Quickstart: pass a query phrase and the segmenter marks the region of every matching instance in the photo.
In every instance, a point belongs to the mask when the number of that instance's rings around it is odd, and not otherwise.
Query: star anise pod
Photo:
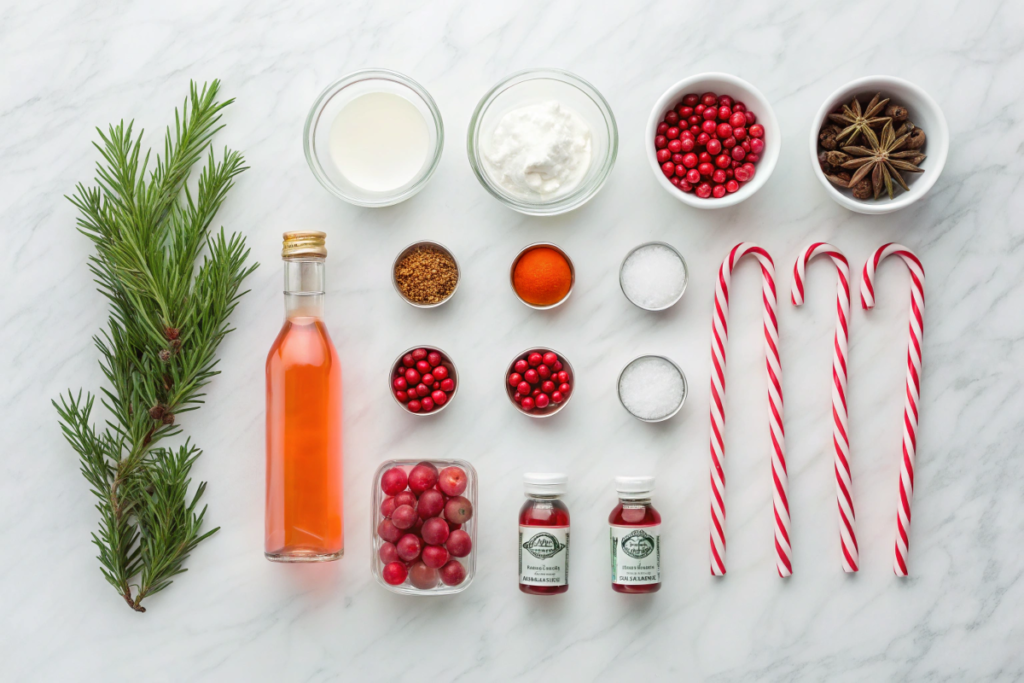
[[[840,144],[852,145],[862,136],[869,142],[877,143],[877,137],[873,128],[891,119],[883,115],[890,98],[880,99],[880,92],[871,99],[866,109],[862,110],[859,100],[855,97],[850,105],[843,105],[842,113],[829,113],[828,118],[832,121],[846,127],[835,137]]]
[[[907,133],[897,136],[894,131],[891,120],[887,120],[882,130],[880,139],[869,140],[870,148],[859,146],[848,146],[843,148],[843,152],[856,157],[842,164],[842,168],[857,169],[848,186],[852,187],[870,175],[875,200],[879,196],[884,185],[891,200],[894,195],[893,178],[906,190],[910,190],[899,171],[917,173],[924,171],[916,166],[925,158],[918,150],[902,150],[911,134]]]

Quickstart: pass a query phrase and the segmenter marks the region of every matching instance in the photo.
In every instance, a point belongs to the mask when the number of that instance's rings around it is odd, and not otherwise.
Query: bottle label
[[[519,583],[526,585],[549,586],[562,586],[568,584],[569,554],[569,527],[525,526],[521,525],[519,529]]]
[[[642,585],[657,584],[661,582],[660,558],[660,525],[644,527],[628,527],[611,525],[610,530],[612,574],[612,582],[617,584],[634,585]]]

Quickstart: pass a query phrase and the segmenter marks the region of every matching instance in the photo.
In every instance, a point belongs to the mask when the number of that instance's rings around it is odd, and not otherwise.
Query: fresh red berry
[[[698,170],[701,176],[711,176],[714,171],[714,166],[710,162],[706,162],[699,165],[697,170]]]
[[[682,149],[682,142],[677,139],[672,139],[667,143],[667,148],[663,150],[659,150],[659,156],[661,152],[667,152],[671,154],[680,152]]]
[[[445,379],[440,382],[440,389],[448,393],[452,393],[455,389],[455,385],[454,380],[449,377]]]
[[[675,172],[675,165],[671,161],[667,161],[661,165],[662,171],[666,177],[671,177]]]
[[[524,411],[531,411],[534,407],[534,400],[531,396],[527,396],[522,399],[520,405]]]
[[[665,133],[665,137],[671,140],[675,139],[679,137],[679,128],[672,125]]]
[[[659,123],[656,129],[656,135],[664,135],[667,130],[668,130],[669,126],[666,122],[662,121],[664,122]]]
[[[719,119],[727,122],[730,118],[732,113],[730,107],[726,105],[720,103],[717,114]]]
[[[686,181],[691,184],[699,183],[700,179],[700,175],[699,171],[695,168],[688,170],[686,177]]]
[[[707,142],[706,148],[707,152],[712,155],[716,155],[720,153],[722,149],[722,142],[717,139],[712,139]]]
[[[550,403],[550,399],[548,395],[544,393],[540,393],[535,399],[535,404],[538,409],[543,409],[547,407]]]
[[[716,169],[712,176],[712,180],[714,183],[723,184],[726,180],[726,174],[725,170],[720,169]]]
[[[720,198],[724,197],[726,193],[726,189],[724,185],[718,184],[713,187],[712,192],[713,197]]]
[[[689,169],[695,168],[698,163],[698,156],[692,153],[688,153],[683,156],[683,166]]]
[[[702,198],[707,198],[711,196],[712,191],[711,184],[704,182],[706,183],[701,183],[696,187],[695,191],[698,196]]]
[[[756,138],[762,138],[764,135],[764,127],[760,124],[754,124],[748,126],[748,131],[751,137]],[[748,113],[748,117],[753,115]]]
[[[697,105],[700,100],[700,96],[696,94],[688,94],[683,97],[682,103],[687,106],[693,107]]]
[[[765,145],[764,140],[756,137],[750,140],[750,144],[751,152],[755,154],[760,154],[763,152]]]
[[[726,189],[728,193],[732,193],[736,192],[739,188],[739,183],[734,179],[727,181],[725,185]]]
[[[679,117],[678,113],[674,111],[669,111],[665,116],[664,121],[671,126],[678,123]]]
[[[657,149],[661,149],[666,147],[668,141],[665,135],[659,135],[655,137],[655,145]]]
[[[701,103],[707,107],[714,107],[718,103],[718,99],[715,93],[707,92],[701,96]]]

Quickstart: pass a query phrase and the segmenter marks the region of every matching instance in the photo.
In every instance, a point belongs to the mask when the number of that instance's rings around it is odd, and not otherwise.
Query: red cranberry
[[[513,400],[518,404],[521,404],[522,400],[524,396],[520,392],[516,391],[513,396]]]
[[[760,154],[763,152],[765,145],[763,139],[756,137],[750,140],[751,153]]]
[[[563,395],[559,391],[554,391],[551,395],[551,401],[556,404],[562,403],[564,399]]]
[[[694,109],[695,115],[701,116],[706,108],[706,106],[702,103],[697,105],[696,105]]]
[[[756,163],[760,159],[760,155],[755,154],[751,153],[752,154],[748,154],[745,161],[752,163]]]
[[[702,131],[696,138],[696,142],[698,146],[705,146],[711,138],[709,134]]]
[[[718,167],[723,169],[729,167],[731,160],[728,155],[724,154],[718,155],[715,160],[715,163]]]
[[[752,177],[756,174],[756,168],[753,162],[743,163],[743,167],[747,170],[749,175]],[[748,157],[749,160],[749,154]]]
[[[671,126],[677,124],[679,119],[679,115],[674,111],[670,111],[665,114],[664,121]]]
[[[537,408],[542,409],[546,408],[550,403],[550,399],[548,395],[543,392],[536,397],[535,402]]]
[[[730,136],[721,141],[724,148],[731,149],[737,145],[736,137]]]
[[[734,128],[744,127],[746,125],[746,121],[744,113],[740,112],[735,112],[730,116],[729,121],[730,125]]]
[[[409,401],[406,406],[410,412],[417,413],[421,411],[422,406],[419,400],[414,399]]]
[[[405,404],[409,399],[407,392],[403,391],[395,391],[394,394],[397,400]]]
[[[436,381],[436,379],[432,373],[426,373],[421,376],[421,384],[431,388]]]
[[[535,352],[528,354],[527,361],[530,367],[535,368],[543,363],[543,358],[542,354]]]
[[[700,100],[700,96],[696,94],[688,94],[683,97],[682,103],[687,106],[693,107],[697,105]]]
[[[692,134],[687,131],[688,137],[681,140],[680,143],[680,148],[682,152],[689,152],[693,150],[696,145],[695,139]]]
[[[745,104],[742,102],[735,102],[732,106],[733,112],[745,112],[746,110]]]
[[[728,123],[718,123],[716,132],[718,137],[723,139],[732,136],[732,126]]]
[[[689,117],[693,112],[693,108],[689,106],[681,105],[676,110],[682,120],[683,119]]]
[[[722,149],[722,143],[717,139],[712,139],[707,142],[706,148],[707,152],[712,155],[716,155],[720,153]]]
[[[747,171],[742,165],[734,169],[734,177],[737,181],[742,182],[748,181],[751,177]]]
[[[396,377],[393,383],[394,389],[398,391],[404,391],[408,388],[408,384],[403,375],[398,377]]]
[[[680,152],[682,148],[682,144],[680,140],[676,139],[672,139],[668,142],[666,150],[671,153],[676,153]],[[665,151],[664,149],[660,151]]]
[[[718,118],[724,121],[728,121],[730,118],[732,113],[730,107],[726,105],[720,103],[718,110]]]
[[[701,96],[701,103],[708,107],[714,107],[718,103],[718,99],[715,93],[707,92]]]
[[[664,175],[667,177],[671,177],[675,171],[675,165],[670,161],[666,161],[668,162],[663,163],[661,167]]]
[[[671,159],[672,153],[667,149],[660,149],[662,150],[657,150],[656,155],[659,164],[663,164]]]
[[[688,170],[686,177],[686,181],[691,184],[695,184],[699,183],[700,179],[700,175],[699,171],[695,168]]]
[[[743,140],[747,138],[748,133],[747,129],[742,127],[738,128],[734,127],[733,132],[733,136],[738,140]]]
[[[724,185],[719,184],[714,186],[712,190],[712,194],[714,198],[720,198],[724,197],[726,193],[726,189]]]
[[[549,394],[555,390],[555,383],[549,380],[542,382],[540,389],[544,394]]]
[[[433,352],[428,353],[427,360],[429,364],[433,367],[439,366],[442,361],[441,354],[435,351],[431,351]]]
[[[448,398],[446,393],[438,389],[431,393],[431,397],[436,406],[442,406],[447,402]]]
[[[734,179],[733,179],[726,182],[725,186],[728,193],[732,193],[736,192],[739,188],[739,183]]]
[[[683,156],[683,164],[687,169],[696,167],[698,163],[698,159],[697,155],[692,153],[688,153]]]
[[[537,384],[540,380],[539,374],[537,372],[534,368],[530,368],[525,372],[523,376],[525,381],[532,385],[533,384]]]
[[[672,154],[671,161],[678,166],[678,165],[682,164],[683,158],[683,154],[681,153]]]
[[[515,371],[521,374],[527,370],[529,366],[525,359],[520,359],[515,363],[514,367]]]
[[[542,359],[543,364],[549,367],[553,366],[558,360],[558,356],[553,352],[550,351],[543,354]]]
[[[710,153],[706,151],[702,151],[698,156],[699,162],[702,163],[710,163],[713,159]]]
[[[656,135],[664,135],[668,129],[669,125],[663,121],[663,122],[659,123],[656,129]]]
[[[710,162],[706,162],[699,165],[697,170],[698,170],[701,176],[711,176],[714,171],[714,167]]]
[[[572,389],[568,383],[563,383],[559,386],[558,391],[564,395],[568,395]]]
[[[429,363],[425,360],[419,360],[416,364],[416,370],[422,374],[428,373],[431,371],[431,367]]]
[[[415,387],[416,394],[421,398],[428,395],[431,391],[429,387],[422,382]]]
[[[712,190],[711,185],[705,182],[698,185],[695,190],[697,196],[703,198],[707,198],[711,196]]]
[[[422,412],[430,412],[434,409],[435,405],[432,399],[428,396],[421,399]]]
[[[425,360],[428,356],[428,351],[424,348],[420,348],[412,351],[412,356],[416,361]]]
[[[440,382],[440,388],[444,391],[450,393],[454,392],[455,386],[454,380],[450,378],[446,378]]]
[[[392,585],[400,585],[405,582],[408,575],[408,571],[405,564],[399,561],[392,561],[385,566],[382,570],[382,577],[387,584]]]
[[[520,405],[524,411],[531,411],[534,407],[534,399],[529,396],[525,396],[521,401]]]
[[[522,381],[516,386],[516,391],[524,396],[529,394],[532,389],[530,385],[526,381]]]
[[[710,137],[716,136],[717,126],[714,121],[705,121],[702,125],[702,131]]]
[[[723,95],[718,98],[718,102],[720,106],[724,106],[731,107],[734,101],[732,97],[728,95]]]
[[[746,151],[741,147],[734,147],[731,151],[731,155],[734,160],[738,161],[742,161],[746,155]]]
[[[442,366],[438,366],[432,370],[432,374],[434,378],[438,380],[442,380],[448,377],[449,373],[448,367]]]
[[[681,177],[686,175],[686,168],[680,165],[676,165],[675,168],[675,176]]]
[[[420,373],[413,368],[408,368],[405,372],[405,377],[406,381],[409,386],[414,386],[420,382]]]
[[[751,137],[756,138],[762,138],[764,135],[764,127],[760,124],[753,124],[748,127],[748,131]],[[748,117],[753,115],[748,112]]]
[[[750,152],[751,150],[750,140],[748,139],[743,141],[742,140],[741,146],[746,152]]]
[[[659,135],[655,137],[655,148],[660,149],[666,147],[668,141],[665,135]]]
[[[687,119],[687,123],[690,127],[689,129],[691,133],[695,135],[699,130],[699,126],[702,120],[698,114],[693,114]],[[697,127],[697,131],[693,130]]]
[[[702,118],[706,120],[714,120],[717,116],[717,109],[713,107],[709,107],[702,112]]]
[[[411,353],[403,355],[402,362],[405,367],[411,368],[415,365],[416,361],[413,357]]]
[[[559,383],[565,383],[569,381],[568,373],[564,371],[559,371],[556,378]]]
[[[519,373],[513,372],[510,376],[509,374],[508,383],[512,386],[516,386],[522,381],[522,377]]]
[[[684,192],[690,192],[692,189],[692,184],[686,180],[682,179],[676,179],[680,181],[677,186]],[[692,169],[688,174],[693,172]]]
[[[726,172],[721,169],[716,169],[712,176],[712,182],[720,184],[726,182]]]
[[[679,128],[674,126],[668,129],[665,134],[665,137],[671,140],[675,139],[679,137]]]

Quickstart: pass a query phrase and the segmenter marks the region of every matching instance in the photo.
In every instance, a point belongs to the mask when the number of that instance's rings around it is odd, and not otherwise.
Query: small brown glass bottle
[[[547,474],[529,473],[524,475],[524,487],[527,498],[520,511],[519,520],[519,587],[522,592],[534,595],[553,595],[567,592],[569,573],[569,512],[567,506],[559,499],[567,491],[567,476],[563,474]]]

